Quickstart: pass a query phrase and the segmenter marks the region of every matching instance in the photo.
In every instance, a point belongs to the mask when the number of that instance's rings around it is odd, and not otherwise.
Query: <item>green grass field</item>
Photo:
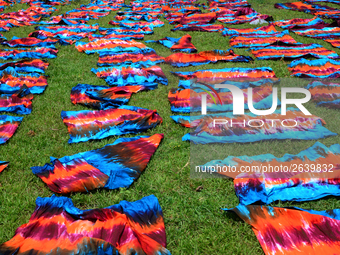
[[[149,135],[163,132],[166,136],[143,174],[129,189],[111,190],[100,189],[86,194],[70,194],[75,206],[84,209],[107,207],[122,200],[134,201],[151,194],[157,196],[163,210],[169,251],[173,254],[264,254],[250,226],[231,214],[223,213],[220,208],[233,208],[239,203],[234,191],[232,180],[212,178],[208,179],[190,178],[190,166],[189,162],[190,144],[180,140],[188,130],[174,123],[170,117],[171,113],[167,96],[170,88],[178,86],[178,79],[170,71],[186,71],[204,69],[234,67],[258,67],[267,66],[272,68],[279,78],[288,77],[287,61],[255,61],[251,63],[219,63],[178,69],[165,64],[160,65],[169,80],[169,86],[160,85],[157,90],[134,94],[128,104],[151,109],[156,109],[163,119],[163,124],[141,135]],[[0,175],[0,243],[10,240],[19,226],[27,222],[35,207],[35,201],[38,196],[45,197],[53,194],[40,179],[32,174],[30,167],[43,165],[48,162],[50,155],[57,158],[102,147],[118,138],[114,137],[97,141],[68,145],[69,134],[59,115],[62,110],[82,110],[86,107],[72,105],[70,98],[70,89],[80,83],[99,85],[105,85],[105,81],[97,78],[90,70],[96,66],[98,55],[87,55],[79,52],[72,46],[58,46],[59,51],[57,59],[49,60],[50,65],[47,71],[49,85],[44,93],[34,98],[32,114],[26,116],[14,136],[5,144],[0,146],[0,160],[10,161],[10,165]],[[313,145],[317,141],[298,141],[284,140],[242,144],[230,144],[221,146],[221,160],[227,156],[254,155],[270,153],[280,157],[285,153],[295,154]],[[229,48],[228,39],[217,33],[188,32],[192,36],[192,41],[199,51],[216,49],[225,50]],[[249,0],[255,10],[273,16],[274,20],[296,18],[311,18],[314,16],[299,12],[275,9],[273,4],[281,0]],[[340,208],[340,201],[334,197],[316,201],[301,203],[275,203],[274,206],[289,206],[293,205],[309,209],[322,210]],[[316,107],[314,103],[310,102],[306,105],[312,114],[322,117],[327,123],[326,127],[333,132],[340,131],[337,117],[337,111]],[[155,40],[166,36],[179,37],[188,33],[186,32],[170,32],[171,27],[164,18],[165,26],[154,30],[154,34],[145,36],[145,40]],[[35,29],[31,26],[12,29],[4,34],[9,40],[12,36],[25,37]],[[307,43],[315,42],[340,54],[340,50],[334,48],[326,42],[298,36],[290,33],[298,42]],[[149,44],[160,56],[167,56],[171,54],[170,50],[158,44]],[[60,7],[59,14],[90,2],[77,0],[68,6]],[[106,17],[88,23],[98,23],[103,27],[112,27],[107,23],[115,17],[114,13]],[[340,142],[339,136],[319,140],[327,146]],[[16,5],[4,11],[8,12],[26,8],[27,5]],[[235,49],[236,54],[251,55],[246,49]],[[232,26],[239,28],[250,26],[250,24]],[[197,186],[203,186],[202,192],[196,192]],[[334,7],[338,5],[327,4]]]

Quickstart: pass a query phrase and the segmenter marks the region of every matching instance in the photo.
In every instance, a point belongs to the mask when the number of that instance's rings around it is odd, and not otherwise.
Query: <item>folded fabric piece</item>
[[[154,33],[152,29],[148,27],[136,28],[121,28],[123,27],[115,28],[101,28],[100,26],[99,30],[100,34],[106,35],[109,34],[117,34],[115,35],[122,34],[130,35],[139,34],[145,34],[149,35]]]
[[[56,58],[58,50],[54,47],[50,46],[51,47],[40,47],[28,49],[23,48],[19,48],[14,50],[6,49],[0,49],[0,59],[8,60],[9,59],[31,58],[39,59],[40,58]]]
[[[78,24],[76,25],[62,25],[44,26],[38,26],[34,28],[37,30],[42,30],[52,32],[63,31],[67,30],[71,32],[81,33],[82,32],[95,32],[99,29],[99,25],[98,24],[90,25],[82,24]]]
[[[224,28],[223,32],[222,33],[223,36],[243,35],[247,35],[250,34],[254,35],[259,34],[267,34],[278,33],[278,32],[273,24],[269,24],[271,25],[255,28],[243,28],[239,29],[235,28]]]
[[[98,40],[92,41],[88,43],[84,42],[77,42],[75,45],[76,49],[80,52],[84,52],[87,54],[98,53],[104,51],[110,51],[111,53],[116,52],[131,52],[142,49],[146,49],[149,47],[146,47],[144,43],[134,41],[134,40],[129,41],[114,39],[110,40],[102,39],[103,40]]]
[[[179,24],[183,25],[190,24],[203,24],[214,23],[217,18],[217,17],[216,13],[212,12],[208,13],[184,13],[180,16],[176,18],[168,19],[169,20],[169,24]]]
[[[144,48],[146,49],[142,49],[131,52],[114,53],[107,51],[103,52],[99,52],[100,56],[97,65],[100,66],[113,66],[128,65],[128,64],[132,65],[136,67],[144,67],[153,66],[164,61],[165,58],[158,55],[157,54],[153,49],[149,48]]]
[[[326,13],[331,14],[334,10],[337,14],[338,9],[327,6],[316,4],[312,4],[300,2],[294,2],[292,3],[277,3],[273,6],[275,6],[275,8],[282,9],[294,10],[312,14],[321,17],[325,16]]]
[[[148,21],[126,21],[128,20],[120,21],[110,21],[109,24],[116,26],[131,28],[139,28],[148,27],[152,29],[156,27],[160,27],[164,26],[164,22],[157,19],[158,20]]]
[[[307,85],[307,88],[310,92],[312,96],[312,100],[317,103],[318,106],[323,106],[332,109],[340,109],[340,84],[338,83],[326,82],[315,81]]]
[[[140,136],[132,138],[121,138],[116,140],[113,144],[109,144],[101,148],[94,150],[80,153],[70,156],[66,156],[59,159],[51,158],[51,164],[46,164],[42,167],[35,166],[31,168],[34,174],[41,178],[53,192],[64,194],[75,192],[87,192],[99,188],[115,189],[120,188],[128,188],[134,181],[138,179],[141,174],[145,169],[152,156],[158,147],[163,138],[163,134],[156,134],[152,136]]]
[[[12,137],[15,132],[23,119],[23,117],[18,117],[6,115],[0,115],[0,144],[3,144]]]
[[[319,39],[328,39],[333,38],[338,39],[340,36],[340,28],[338,27],[325,27],[323,28],[319,28],[301,29],[297,29],[291,30],[295,33],[301,36],[304,36]]]
[[[6,45],[10,47],[48,47],[57,43],[58,41],[59,40],[47,39],[41,40],[34,37],[31,37],[21,38],[13,36],[12,40],[2,42],[3,45]]]
[[[160,67],[156,66],[152,66],[144,68],[138,68],[126,66],[118,66],[116,67],[105,67],[96,69],[92,68],[91,71],[96,74],[98,78],[103,78],[109,85],[113,86],[113,85],[117,86],[136,85],[144,85],[144,83],[160,83],[166,85],[168,84],[167,78]]]
[[[211,97],[206,91],[203,87],[196,87],[195,89],[193,85],[191,89],[178,89],[174,88],[169,91],[168,98],[171,106],[171,110],[174,112],[188,113],[193,112],[201,112],[201,101],[202,95],[207,95],[206,103],[207,111],[214,112],[224,112],[233,110],[233,96],[231,92],[227,89],[217,89],[216,91],[218,95],[221,100],[222,104],[216,102],[215,98]],[[253,106],[257,109],[269,109],[272,105],[273,100],[272,97],[272,85],[273,84],[269,83],[264,85],[253,88]],[[247,104],[248,100],[248,95],[247,93],[248,89],[243,89],[245,101],[244,109],[249,109]]]
[[[185,135],[182,139],[184,141],[191,141],[196,144],[221,143],[237,143],[254,142],[266,140],[281,140],[286,139],[309,140],[318,139],[336,135],[336,134],[323,127],[325,123],[323,119],[314,115],[305,115],[297,109],[292,108],[288,108],[286,115],[281,115],[278,110],[272,114],[260,116],[249,113],[236,117],[231,113],[210,114],[199,116],[171,116],[172,119],[183,126],[192,128],[192,132]]]
[[[232,47],[250,47],[265,46],[273,44],[278,42],[293,43],[291,44],[297,43],[289,34],[288,30],[284,30],[286,31],[275,33],[271,33],[257,34],[254,36],[234,36],[230,38],[229,45]]]
[[[271,19],[273,18],[268,15],[258,13],[255,11],[251,13],[245,13],[247,12],[242,13],[242,10],[239,10],[234,13],[235,14],[229,15],[223,15],[218,17],[217,20],[223,23],[230,24],[240,24],[249,23],[256,20],[273,20]],[[247,8],[252,9],[252,8],[247,7]]]
[[[0,173],[8,166],[9,162],[5,161],[0,161]]]
[[[166,248],[166,236],[162,211],[157,198],[153,195],[145,197],[140,200],[133,202],[122,201],[118,204],[101,209],[80,210],[74,206],[71,199],[66,197],[58,197],[54,195],[53,196],[44,198],[38,197],[36,201],[36,208],[29,221],[17,229],[13,238],[0,246],[0,253],[5,254],[45,254],[56,253],[68,255],[75,254],[83,255],[88,254],[149,254],[170,255],[170,253]]]
[[[329,42],[333,47],[340,48],[340,38],[332,38],[330,39],[326,39],[323,41]]]
[[[24,85],[19,91],[14,94],[0,94],[0,112],[9,112],[13,113],[27,115],[25,114],[30,114],[32,110],[32,104],[33,96],[30,92],[28,88]]]
[[[124,106],[124,105],[116,109],[111,109],[95,111],[84,110],[82,111],[61,111],[61,117],[65,125],[68,127],[68,131],[70,135],[69,143],[85,142],[91,140],[103,139],[104,138],[115,135],[120,135],[134,133],[139,133],[155,127],[162,122],[162,119],[155,110],[150,110],[133,106]]]
[[[251,205],[245,206],[239,204],[236,208],[223,210],[235,212],[238,216],[251,226],[256,236],[260,243],[265,254],[269,255],[273,254],[280,255],[305,254],[336,254],[340,253],[340,233],[338,229],[340,225],[338,209],[319,212],[317,211],[310,211],[298,208],[291,209],[267,206]],[[330,231],[330,226],[333,231]]]
[[[224,26],[220,24],[190,24],[184,25],[178,24],[180,25],[176,25],[171,31],[191,31],[210,32],[221,32],[224,28]]]
[[[67,30],[62,31],[52,32],[42,30],[38,30],[29,34],[30,37],[35,37],[43,40],[49,38],[55,38],[59,40],[59,43],[63,45],[72,44],[76,41],[83,39],[90,35],[90,33],[86,32],[78,32],[80,33],[75,32],[71,32]]]
[[[102,110],[112,108],[117,108],[122,105],[126,104],[129,100],[132,94],[144,90],[149,89],[153,89],[157,86],[152,87],[138,86],[126,86],[109,88],[105,86],[100,86],[84,84],[79,84],[72,88],[71,95],[71,102],[74,104],[81,104],[95,109]]]
[[[310,27],[324,26],[328,24],[321,19],[317,17],[315,17],[311,19],[304,19],[298,18],[287,20],[281,20],[273,22],[273,24],[280,27],[284,29],[289,29],[304,28],[308,29]]]
[[[335,51],[329,50],[318,44],[305,44],[299,43],[295,44],[280,42],[279,42],[263,47],[250,48],[252,54],[259,60],[286,58],[286,59],[293,58],[307,57],[324,58],[336,59],[340,57]]]
[[[236,62],[249,62],[253,60],[252,58],[248,56],[236,55],[232,49],[224,51],[222,50],[204,51],[195,54],[181,53],[176,53],[169,56],[165,58],[165,63],[169,64],[176,67],[195,66],[219,62],[217,61]]]
[[[17,72],[34,73],[34,72],[39,73],[44,73],[44,72],[47,68],[49,64],[48,62],[43,61],[39,59],[33,59],[31,60],[25,60],[10,62],[0,64],[0,72],[7,69],[8,70],[10,70],[6,68],[12,67],[16,73]]]
[[[0,42],[6,41],[7,40],[6,37],[1,34],[0,35]],[[1,31],[1,30],[0,29],[0,31]]]
[[[228,80],[234,80],[239,82],[250,81],[257,81],[263,79],[269,78],[270,79],[277,80],[274,71],[269,67],[261,67],[257,68],[233,68],[215,69],[199,70],[191,72],[170,72],[179,77],[187,80],[196,79],[197,82],[212,84],[222,83]]]
[[[340,77],[340,61],[337,61],[329,59],[323,59],[309,60],[302,58],[303,59],[298,59],[291,62],[288,66],[289,71],[291,72],[291,76],[296,76],[302,78],[336,78]]]
[[[166,47],[171,49],[171,50],[177,52],[175,51],[190,53],[197,52],[197,50],[195,46],[193,45],[191,41],[192,37],[188,34],[179,38],[167,37],[158,40],[154,40],[144,41],[147,43],[152,43],[152,42],[161,44]]]
[[[25,74],[21,74],[16,72],[15,71],[10,73],[4,72],[2,70],[2,74],[0,76],[0,93],[8,94],[12,94],[17,92],[18,91],[25,85],[27,86],[32,94],[39,94],[43,93],[47,86],[47,77],[45,76],[40,75],[36,73]]]

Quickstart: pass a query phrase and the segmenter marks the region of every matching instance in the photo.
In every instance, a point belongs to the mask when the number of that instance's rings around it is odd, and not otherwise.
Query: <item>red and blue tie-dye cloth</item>
[[[23,119],[23,117],[19,117],[4,115],[0,115],[0,144],[4,144],[5,143],[12,137]]]

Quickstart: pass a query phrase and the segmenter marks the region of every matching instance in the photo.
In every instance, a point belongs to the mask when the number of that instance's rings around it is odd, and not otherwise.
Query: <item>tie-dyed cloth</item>
[[[171,31],[190,31],[209,32],[221,32],[224,28],[224,26],[220,24],[202,24],[204,25],[196,24],[192,24],[184,25],[178,24],[180,25],[176,25]]]
[[[219,62],[217,61],[234,62],[249,62],[253,60],[252,58],[248,56],[236,55],[232,49],[230,49],[225,51],[221,50],[203,51],[199,53],[192,54],[184,53],[176,53],[169,56],[165,58],[165,63],[169,64],[175,67],[195,66]]]
[[[213,23],[216,21],[217,17],[216,13],[212,12],[208,13],[184,13],[179,16],[175,18],[170,18],[168,15],[167,17],[169,21],[169,24],[179,24],[183,25],[190,24],[204,24]]]
[[[220,15],[218,16],[217,20],[223,23],[230,24],[240,24],[249,23],[251,22],[259,19],[264,20],[272,20],[272,17],[268,15],[258,13],[253,9],[250,7],[247,7],[243,8],[239,8],[235,11],[228,14]]]
[[[155,110],[150,110],[133,106],[122,106],[116,109],[111,109],[95,111],[84,110],[82,111],[61,111],[61,117],[64,123],[68,127],[68,131],[70,135],[69,143],[85,142],[91,140],[101,139],[115,135],[121,135],[133,133],[139,133],[155,127],[162,122],[162,119]]]
[[[1,43],[4,45],[6,45],[10,47],[48,47],[53,45],[57,43],[58,41],[59,40],[47,39],[41,40],[34,37],[19,38],[14,36],[11,40],[3,42]]]
[[[263,79],[270,79],[277,80],[274,71],[269,67],[261,67],[257,68],[233,68],[215,69],[199,70],[191,72],[171,72],[175,75],[186,80],[196,79],[197,82],[205,83],[210,84],[215,84],[222,83],[228,80],[235,80],[239,82],[247,81],[245,82],[253,81],[257,81]]]
[[[58,50],[53,46],[49,46],[51,47],[40,47],[28,49],[23,48],[13,49],[15,50],[7,49],[0,49],[0,59],[8,60],[9,59],[31,58],[37,59],[42,58],[56,58]]]
[[[117,139],[114,143],[95,150],[79,153],[75,155],[62,157],[61,159],[51,158],[51,164],[46,164],[42,167],[35,166],[31,168],[34,174],[41,178],[53,192],[64,194],[75,192],[87,192],[99,188],[115,189],[120,188],[127,188],[141,175],[163,138],[163,134],[157,134],[150,137],[146,136],[142,136],[131,138],[123,138]]]
[[[167,37],[157,40],[150,40],[145,42],[147,43],[151,43],[153,42],[161,44],[166,47],[171,49],[171,50],[175,52],[177,51],[181,52],[192,53],[197,52],[197,50],[195,46],[193,45],[191,41],[192,37],[188,34],[179,38]]]
[[[100,66],[117,66],[126,65],[130,64],[130,66],[139,67],[144,67],[153,66],[164,61],[165,58],[158,55],[154,50],[150,48],[137,50],[133,52],[129,52],[113,53],[109,51],[99,53],[99,59],[97,65]]]
[[[0,34],[0,42],[6,41],[7,39],[4,35]],[[1,31],[1,30],[0,29],[0,31]]]
[[[297,43],[294,38],[290,37],[288,29],[284,31],[275,33],[267,33],[252,35],[232,36],[229,42],[229,43],[231,47],[239,47],[237,48],[246,47],[257,47],[270,45],[279,42],[290,43],[295,44],[293,43]]]
[[[227,89],[217,89],[216,91],[218,95],[221,100],[222,104],[219,102],[217,103],[215,98],[211,97],[211,94],[206,92],[207,90],[202,86],[197,86],[195,89],[192,85],[190,89],[178,89],[174,88],[169,91],[168,98],[173,112],[179,112],[184,113],[197,112],[201,111],[201,103],[202,95],[207,95],[206,105],[207,107],[207,111],[214,112],[224,112],[233,110],[233,96],[231,92]],[[257,109],[267,109],[271,107],[273,99],[272,96],[272,82],[264,85],[253,88],[253,106]],[[245,102],[244,109],[249,109],[247,104],[248,98],[247,94],[248,88],[242,90],[244,93]]]
[[[331,27],[327,26],[329,27],[319,28],[301,29],[297,29],[291,30],[295,33],[301,36],[304,36],[319,39],[328,39],[332,38],[337,39],[340,37],[340,28],[336,26],[337,27]]]
[[[8,112],[25,115],[31,113],[32,109],[32,104],[33,96],[30,92],[26,85],[14,94],[0,94],[0,112]]]
[[[329,50],[318,44],[304,44],[300,43],[294,44],[279,42],[263,47],[256,47],[250,49],[252,54],[259,60],[277,59],[284,58],[289,59],[293,58],[308,57],[321,58],[336,59],[340,57],[335,51]]]
[[[314,115],[305,115],[297,109],[292,108],[288,108],[286,115],[281,115],[279,109],[272,114],[260,116],[249,113],[236,117],[231,113],[211,114],[199,116],[170,116],[174,121],[186,127],[192,128],[192,132],[185,135],[182,139],[184,141],[191,141],[196,144],[221,143],[244,143],[261,141],[266,140],[281,140],[285,139],[308,140],[324,138],[336,135],[336,134],[323,127],[325,123],[323,119]]]
[[[317,199],[331,195],[340,196],[340,190],[339,186],[340,178],[339,165],[340,153],[340,144],[335,144],[328,147],[317,141],[313,146],[295,155],[286,153],[283,157],[279,158],[271,154],[267,154],[252,156],[229,156],[223,160],[213,160],[201,166],[201,170],[212,170],[211,173],[220,176],[234,178],[235,191],[241,203],[246,205],[260,202],[265,204],[269,204],[275,201],[308,201]],[[234,171],[216,171],[219,169],[226,169],[230,166]]]
[[[97,40],[89,42],[77,42],[75,45],[76,49],[80,52],[84,52],[87,54],[97,53],[105,51],[110,51],[111,53],[118,52],[132,52],[147,48],[144,43],[134,41],[134,40],[129,41],[121,40],[109,40],[103,39],[101,40]]]
[[[66,197],[58,197],[54,195],[53,196],[44,198],[38,197],[36,201],[36,208],[29,221],[17,229],[13,238],[0,246],[0,254],[62,254],[66,255],[77,254],[81,255],[92,254],[149,254],[170,255],[170,253],[166,248],[166,236],[162,210],[156,197],[151,195],[135,202],[122,201],[118,204],[101,209],[80,210],[74,206],[71,199]]]
[[[323,59],[309,60],[302,58],[303,59],[298,59],[291,62],[288,66],[289,71],[291,72],[291,76],[295,76],[303,78],[336,78],[340,77],[340,61],[336,61],[331,59]]]
[[[138,68],[126,66],[118,66],[116,67],[105,67],[96,69],[92,68],[91,71],[96,74],[98,78],[103,78],[109,85],[114,86],[139,85],[145,85],[145,83],[160,83],[166,85],[169,83],[166,77],[161,68],[157,66],[153,66],[144,68]]]
[[[7,69],[8,70],[14,70],[15,72],[34,73],[34,72],[39,73],[44,73],[44,72],[47,68],[49,64],[49,63],[39,59],[33,59],[31,60],[23,60],[11,62],[0,64],[0,72],[1,72]],[[14,68],[12,69],[8,69],[9,67]]]
[[[298,18],[287,20],[281,20],[273,22],[273,24],[280,27],[284,29],[292,29],[303,28],[307,29],[310,27],[324,26],[329,25],[329,24],[325,22],[321,19],[317,17],[315,17],[311,19],[304,19]]]
[[[112,34],[104,35],[92,34],[87,35],[89,41],[94,41],[99,39],[114,40],[112,39],[129,40],[142,40],[144,39],[144,35],[143,34],[127,35],[118,35]]]
[[[239,36],[245,35],[249,36],[252,35],[256,36],[258,34],[269,34],[278,33],[278,32],[273,24],[269,24],[271,25],[255,28],[243,28],[239,29],[235,28],[224,28],[223,32],[222,33],[223,36],[228,36],[241,35]]]
[[[136,28],[121,28],[123,27],[115,28],[101,28],[100,26],[99,30],[100,34],[104,35],[111,34],[117,34],[115,35],[123,34],[127,35],[144,34],[149,35],[154,33],[152,29],[148,27]]]
[[[85,38],[91,34],[92,33],[84,32],[71,32],[67,30],[61,31],[51,32],[42,30],[38,30],[29,34],[30,37],[35,37],[39,39],[56,38],[60,44],[65,45],[70,45],[81,39]]]
[[[3,144],[12,137],[15,132],[23,119],[23,117],[18,117],[6,115],[0,115],[0,144]]]
[[[18,91],[25,85],[27,86],[32,94],[39,94],[43,93],[47,86],[47,77],[45,76],[40,75],[36,73],[26,74],[21,74],[14,71],[14,72],[9,73],[1,71],[0,80],[0,93],[8,94],[12,94],[17,92]]]
[[[5,161],[0,161],[0,173],[8,166],[9,162]]]
[[[263,250],[266,255],[280,255],[313,254],[340,254],[340,233],[339,229],[340,225],[339,209],[323,211],[311,211],[298,208],[289,209],[284,208],[254,205],[245,206],[239,205],[233,209],[223,209],[234,212],[247,223],[251,225],[254,232],[261,245]]]
[[[317,103],[318,106],[323,106],[332,109],[340,109],[340,83],[326,82],[315,81],[307,85],[307,88],[310,92],[312,96],[312,100]]]
[[[276,3],[274,6],[279,9],[283,9],[294,10],[312,14],[321,17],[330,18],[334,18],[338,16],[340,14],[340,10],[328,6],[316,4],[311,4],[300,2],[294,2],[292,3]]]
[[[136,93],[143,90],[156,88],[156,83],[154,87],[136,86],[126,86],[109,88],[105,86],[100,86],[84,84],[79,84],[72,88],[71,95],[71,100],[73,104],[81,104],[95,109],[102,110],[112,108],[117,108],[127,103],[133,93]]]
[[[164,26],[164,22],[157,19],[158,20],[148,21],[130,21],[126,20],[122,21],[110,21],[109,24],[116,26],[131,28],[139,28],[148,27],[152,29],[156,27],[160,27]]]

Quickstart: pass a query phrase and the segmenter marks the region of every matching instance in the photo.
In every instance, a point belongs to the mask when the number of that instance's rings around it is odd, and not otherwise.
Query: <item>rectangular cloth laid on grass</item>
[[[23,117],[19,117],[6,115],[0,115],[0,144],[4,144],[5,143],[12,137],[23,119]]]

